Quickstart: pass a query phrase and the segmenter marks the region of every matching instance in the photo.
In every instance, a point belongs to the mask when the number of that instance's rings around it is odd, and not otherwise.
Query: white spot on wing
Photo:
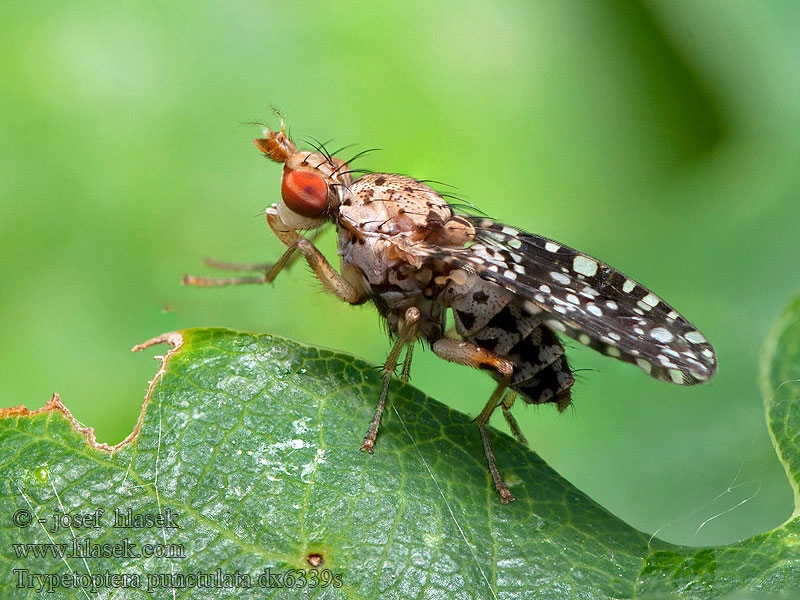
[[[628,279],[626,279],[623,285],[623,290],[625,293],[629,293],[634,289],[636,284],[632,280]]]
[[[570,282],[570,278],[565,275],[561,273],[555,272],[551,272],[550,277],[555,281],[563,285],[568,285]]]
[[[642,369],[649,374],[652,370],[652,364],[645,360],[640,358],[636,360],[636,364]]]
[[[642,297],[642,302],[643,302],[651,307],[657,306],[661,301],[659,297],[652,293],[648,293],[643,299]]]
[[[650,333],[651,337],[662,343],[667,343],[671,342],[674,338],[673,334],[666,329],[662,327],[658,327],[653,329]]]
[[[580,301],[578,297],[573,294],[568,294],[566,297],[567,300],[572,303],[576,305],[580,305]]]
[[[676,369],[670,369],[669,374],[672,381],[677,384],[681,384],[684,383],[683,375],[681,371]]]
[[[596,316],[601,316],[603,315],[602,310],[596,305],[591,303],[586,305],[586,310]]]
[[[701,371],[705,372],[709,371],[707,367],[701,363],[693,359],[689,358],[690,359],[686,359],[686,361],[700,369]],[[698,378],[702,377],[706,377],[704,375],[703,376],[699,376]]]
[[[474,255],[488,260],[492,260],[493,258],[487,251],[486,247],[481,244],[476,244],[471,247],[471,251]]]
[[[612,346],[608,346],[605,350],[606,354],[613,357],[618,358],[621,356],[621,352],[617,348]]]
[[[671,361],[669,357],[661,353],[658,357],[660,363],[666,367],[671,368],[677,368],[677,365]]]
[[[706,340],[702,334],[698,331],[691,331],[684,334],[685,339],[694,344],[698,344],[706,342]]]
[[[596,273],[598,268],[598,264],[595,260],[585,256],[577,255],[573,261],[573,269],[577,272],[587,276],[594,276]]]
[[[558,251],[561,247],[561,246],[552,242],[546,242],[545,247],[545,249],[549,252],[554,253]]]

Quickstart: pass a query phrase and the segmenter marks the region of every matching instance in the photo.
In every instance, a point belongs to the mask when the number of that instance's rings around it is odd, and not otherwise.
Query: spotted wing
[[[596,259],[554,241],[483,218],[466,217],[476,229],[475,241],[467,247],[431,250],[438,258],[500,285],[521,296],[528,311],[539,316],[545,324],[606,355],[635,364],[655,378],[673,383],[690,385],[707,381],[714,375],[717,367],[714,349],[696,328],[669,305],[639,283]]]

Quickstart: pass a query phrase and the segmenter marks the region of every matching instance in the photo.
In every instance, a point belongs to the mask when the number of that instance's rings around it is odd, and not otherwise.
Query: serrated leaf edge
[[[23,404],[8,408],[0,408],[0,419],[11,418],[31,417],[48,412],[58,412],[62,414],[75,430],[86,438],[87,445],[97,450],[113,453],[130,444],[137,439],[142,426],[147,406],[156,383],[162,378],[166,371],[170,358],[180,350],[184,344],[184,337],[182,332],[174,331],[159,335],[133,347],[131,351],[136,352],[164,342],[170,345],[170,349],[163,355],[153,357],[161,362],[159,369],[148,385],[138,419],[132,431],[127,437],[117,444],[111,445],[97,440],[93,427],[88,427],[76,419],[62,401],[59,394],[55,393],[45,405],[38,409],[30,410]]]

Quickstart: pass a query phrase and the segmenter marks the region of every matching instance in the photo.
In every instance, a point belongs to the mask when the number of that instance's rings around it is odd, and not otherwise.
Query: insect
[[[267,223],[287,249],[275,264],[244,265],[207,261],[211,267],[262,273],[256,276],[221,278],[183,276],[186,285],[213,286],[271,282],[298,254],[303,256],[324,287],[339,299],[352,305],[371,301],[386,321],[394,342],[382,369],[382,389],[361,449],[372,452],[387,399],[389,384],[405,349],[400,379],[408,380],[415,343],[422,340],[439,358],[488,371],[498,384],[476,420],[491,477],[503,503],[514,499],[497,468],[487,428],[491,415],[499,406],[514,436],[527,443],[510,410],[518,394],[528,404],[554,403],[561,412],[570,404],[574,379],[559,334],[565,335],[608,356],[636,365],[656,379],[686,386],[710,380],[717,368],[714,349],[699,331],[669,305],[634,280],[594,258],[552,240],[478,216],[461,214],[440,194],[423,182],[396,173],[367,173],[356,179],[348,163],[333,156],[319,143],[310,151],[298,150],[281,121],[281,131],[264,130],[264,137],[252,141],[266,157],[283,165],[280,202],[266,209]],[[338,273],[313,243],[314,236],[329,223],[336,226],[341,267]],[[445,331],[447,310],[453,312],[454,332]]]

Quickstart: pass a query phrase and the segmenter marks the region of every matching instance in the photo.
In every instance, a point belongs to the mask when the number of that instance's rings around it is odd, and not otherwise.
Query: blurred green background
[[[490,215],[594,254],[646,284],[689,317],[718,348],[720,372],[710,385],[684,389],[651,380],[638,370],[570,344],[571,362],[581,370],[572,411],[516,406],[516,413],[534,449],[570,481],[634,526],[674,542],[705,544],[730,542],[776,526],[791,513],[791,492],[766,434],[758,379],[759,353],[769,326],[800,283],[797,235],[800,225],[800,5],[788,2],[395,2],[96,3],[3,2],[0,62],[0,239],[0,404],[39,407],[56,391],[81,421],[94,426],[101,441],[118,442],[131,430],[156,365],[148,355],[129,355],[130,346],[171,329],[211,325],[279,334],[382,362],[390,346],[371,306],[351,308],[326,295],[301,264],[282,274],[272,287],[204,290],[179,286],[181,273],[212,274],[199,263],[205,255],[232,261],[269,261],[283,250],[264,222],[262,209],[279,198],[280,168],[262,158],[249,141],[260,132],[239,123],[260,118],[278,126],[270,105],[281,108],[294,135],[382,149],[357,164],[446,182]],[[478,413],[494,386],[487,376],[437,359],[429,352],[417,352],[412,381],[429,394],[472,415]],[[329,231],[319,244],[335,260],[334,235]]]

